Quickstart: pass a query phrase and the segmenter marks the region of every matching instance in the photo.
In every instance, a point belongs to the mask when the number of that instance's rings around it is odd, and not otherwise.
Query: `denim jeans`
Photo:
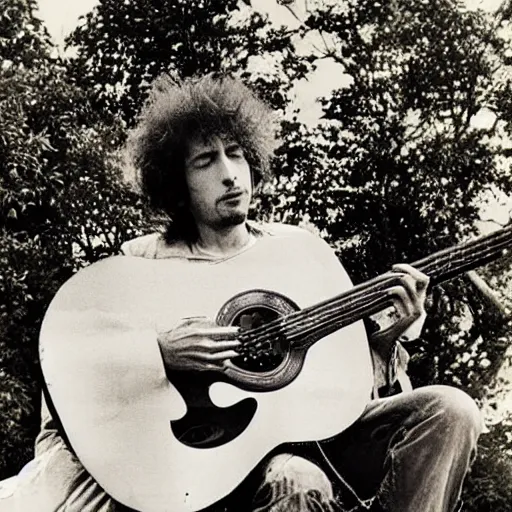
[[[291,446],[288,453],[275,455],[264,465],[258,489],[250,494],[239,493],[234,500],[221,508],[213,507],[208,511],[224,510],[230,512],[315,512],[381,510],[388,512],[453,512],[459,499],[464,479],[476,451],[477,442],[482,426],[481,415],[474,401],[462,391],[446,386],[428,386],[390,397],[372,401],[357,422],[341,434],[329,440],[307,446]]]
[[[459,498],[463,481],[475,452],[477,441],[482,425],[479,411],[471,398],[457,389],[444,386],[429,386],[387,398],[372,401],[358,420],[343,433],[327,441],[287,446],[271,454],[231,495],[209,508],[206,512],[318,512],[380,510],[388,512],[453,512]],[[117,503],[103,491],[67,448],[56,432],[50,428],[39,438],[37,458],[17,477],[0,485],[0,512],[22,512],[35,510],[42,512],[135,512]]]

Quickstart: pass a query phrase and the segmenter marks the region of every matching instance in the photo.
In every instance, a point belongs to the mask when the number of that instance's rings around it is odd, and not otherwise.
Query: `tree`
[[[414,261],[476,233],[484,191],[498,189],[510,195],[512,182],[506,147],[497,140],[498,134],[510,135],[505,121],[508,113],[498,100],[510,85],[510,74],[503,73],[510,45],[501,32],[503,16],[465,10],[463,4],[449,0],[410,3],[398,1],[316,2],[298,32],[313,41],[310,53],[302,56],[309,61],[331,60],[333,73],[343,74],[345,84],[320,99],[324,117],[317,127],[306,126],[297,119],[283,123],[284,146],[278,151],[276,193],[271,205],[274,215],[296,222],[307,216],[337,249],[356,282],[388,270],[395,261]],[[420,352],[414,354],[418,364],[418,383],[437,382],[454,383],[482,396],[486,381],[476,377],[487,372],[487,366],[471,368],[465,363],[479,364],[479,354],[486,352],[496,370],[505,347],[494,347],[488,321],[480,321],[486,314],[470,282],[462,280],[447,285],[434,292],[432,311]],[[477,357],[462,362],[460,354],[478,343]],[[479,127],[477,117],[491,111],[491,123]],[[468,328],[461,328],[462,319],[473,318]]]
[[[106,127],[99,123],[85,91],[75,86],[61,60],[52,57],[52,47],[46,30],[34,15],[36,1],[8,0],[0,13],[0,33],[6,36],[0,39],[0,54],[3,63],[0,74],[0,284],[0,430],[2,437],[0,445],[0,478],[8,476],[19,469],[30,457],[38,427],[41,380],[38,359],[38,332],[45,310],[60,285],[80,266],[117,251],[122,240],[136,232],[142,218],[140,202],[133,193],[121,185],[112,149],[119,135],[116,127]]]
[[[1,172],[0,177],[1,240],[0,262],[3,273],[0,282],[0,326],[1,338],[0,375],[3,442],[0,449],[0,478],[13,474],[30,458],[34,438],[38,430],[39,400],[42,380],[38,360],[38,332],[45,310],[60,285],[81,266],[117,252],[121,243],[153,225],[152,220],[138,196],[121,180],[123,155],[119,151],[124,140],[126,120],[130,121],[131,100],[116,102],[115,95],[109,98],[109,83],[116,83],[96,76],[98,88],[81,79],[76,69],[87,64],[79,59],[68,61],[52,56],[53,49],[46,30],[34,14],[36,1],[8,0],[0,16],[1,33],[7,36],[0,41],[3,63],[0,75],[2,83],[0,129]],[[227,62],[249,60],[249,54],[232,55],[232,47],[209,46],[191,41],[184,58],[179,45],[171,51],[171,62],[179,62],[181,75],[196,71],[196,59],[204,64],[203,72],[215,67],[217,49]],[[181,12],[198,20],[197,29],[209,30],[207,26],[216,15],[205,16],[199,1],[190,13],[186,2],[175,2],[174,8],[165,1],[161,7],[175,26],[175,39],[181,41],[183,24],[174,16]],[[157,72],[143,51],[139,56],[127,56],[132,63],[139,57],[141,74],[148,79]],[[137,89],[143,77],[133,75],[130,92],[138,109],[143,100],[145,88]],[[220,18],[234,3],[212,2]],[[106,12],[124,14],[118,3],[105,2]],[[266,24],[264,18],[253,15],[248,22],[255,29]],[[222,27],[229,32],[231,44],[236,44],[238,33],[224,21]],[[274,45],[287,45],[286,33],[277,31]],[[160,30],[160,54],[168,42],[164,31]],[[116,71],[105,49],[105,70]],[[282,100],[275,88],[274,103]],[[128,32],[124,36],[127,41],[133,35]],[[136,50],[147,48],[141,43]]]
[[[9,290],[28,333],[13,331],[15,306],[4,315],[4,353],[28,362],[34,376],[35,332],[44,307],[60,281],[80,265],[115,251],[122,239],[137,231],[145,215],[130,191],[118,184],[117,152],[142,105],[150,81],[164,70],[180,77],[213,71],[235,72],[284,114],[280,129],[282,140],[275,162],[275,180],[258,199],[259,217],[299,222],[308,219],[337,250],[356,282],[384,271],[395,261],[412,261],[474,233],[484,190],[511,192],[509,152],[502,141],[511,131],[510,74],[510,42],[505,29],[509,14],[506,6],[494,15],[468,11],[456,0],[409,2],[404,0],[315,2],[305,19],[294,27],[274,27],[266,17],[235,1],[201,0],[164,2],[102,0],[67,42],[76,46],[77,58],[64,63],[51,58],[46,36],[38,31],[23,44],[26,65],[6,71],[10,93],[4,99],[2,133],[15,135],[2,143],[2,199],[5,237],[14,248],[7,250],[2,263],[13,269]],[[480,396],[501,362],[509,334],[504,331],[501,347],[492,344],[500,323],[489,329],[489,308],[464,278],[435,291],[431,312],[423,342],[413,350],[413,373],[417,383],[438,382],[455,383]],[[344,84],[320,98],[324,116],[317,126],[306,125],[289,113],[293,85],[326,60]],[[12,1],[20,16],[0,19],[20,27],[40,27],[32,15],[33,4]],[[35,270],[25,276],[18,253],[33,258]],[[18,160],[22,178],[15,186],[10,171]],[[25,406],[32,390],[25,386],[16,399]],[[486,460],[497,469],[495,443]],[[476,122],[486,112],[491,121],[480,125]],[[30,315],[27,303],[36,297]],[[7,361],[2,368],[16,367]]]
[[[106,115],[111,114],[121,117],[129,125],[133,124],[153,79],[165,71],[178,78],[213,72],[235,72],[256,88],[276,108],[285,108],[287,101],[286,94],[292,84],[286,76],[280,77],[278,73],[293,70],[294,78],[304,76],[310,66],[296,59],[291,37],[294,33],[283,27],[273,27],[267,17],[239,4],[238,0],[190,0],[164,1],[130,0],[120,3],[114,0],[103,0],[82,20],[82,24],[68,37],[67,44],[76,48],[77,58],[69,62],[78,83],[94,83],[96,107]],[[276,64],[279,71],[273,74],[257,71],[257,64],[277,56],[280,62]]]
[[[0,78],[2,83],[0,128],[1,132],[1,174],[0,191],[1,197],[0,258],[2,266],[0,313],[1,373],[2,399],[0,403],[3,436],[0,455],[0,476],[8,476],[12,467],[17,468],[28,458],[30,451],[30,442],[35,433],[35,422],[31,421],[35,413],[34,400],[37,386],[35,382],[36,366],[34,355],[38,351],[28,321],[22,322],[23,317],[31,316],[31,310],[37,299],[30,292],[30,280],[36,275],[37,269],[32,273],[26,271],[26,260],[39,259],[40,243],[24,235],[24,229],[18,230],[13,226],[20,223],[28,224],[27,211],[38,207],[43,202],[39,195],[44,191],[40,184],[45,178],[51,183],[54,176],[42,176],[39,164],[48,148],[44,135],[29,137],[23,103],[29,103],[34,99],[27,96],[27,88],[39,78],[34,71],[34,65],[41,65],[50,47],[48,37],[41,24],[32,14],[36,2],[19,2],[4,3],[0,20],[0,33],[5,35],[0,41],[0,49],[3,62]],[[26,187],[25,176],[31,176],[39,187],[32,189]],[[9,467],[8,459],[15,462]]]
[[[277,193],[271,202],[273,214],[296,223],[306,215],[338,249],[340,255],[357,282],[387,270],[395,261],[413,261],[475,233],[486,192],[511,194],[510,152],[507,146],[510,135],[510,42],[503,28],[509,26],[503,9],[493,15],[465,10],[462,3],[440,0],[433,2],[395,2],[354,1],[317,4],[303,22],[303,35],[315,34],[311,55],[337,63],[336,71],[345,75],[345,84],[321,99],[324,115],[319,126],[311,128],[295,120],[283,127],[284,142],[276,166],[281,172],[275,184]],[[433,291],[429,318],[421,340],[413,346],[411,373],[415,384],[446,383],[462,387],[478,398],[483,398],[502,364],[511,339],[510,326],[471,279],[461,278]],[[511,506],[510,465],[498,440],[505,430],[510,436],[510,424],[502,421],[483,438],[483,447],[465,492],[468,510],[506,510]],[[478,118],[486,115],[491,122],[478,123]],[[510,257],[499,264],[510,268]]]

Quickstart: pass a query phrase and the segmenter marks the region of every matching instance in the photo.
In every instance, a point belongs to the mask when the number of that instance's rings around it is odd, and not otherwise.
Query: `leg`
[[[253,512],[333,512],[333,491],[330,481],[320,468],[311,462],[301,457],[285,453],[274,456],[266,466],[263,473],[263,481],[256,493],[253,502]]]
[[[362,498],[368,498],[376,494],[378,502],[386,512],[448,512],[453,511],[459,498],[464,478],[476,449],[477,440],[481,430],[482,423],[479,411],[472,399],[460,390],[446,386],[429,386],[409,392],[371,402],[359,420],[342,434],[321,445],[334,467]]]
[[[289,453],[283,453],[276,450],[254,469],[248,477],[228,496],[219,502],[203,510],[203,512],[334,512],[333,492],[331,482],[319,467],[302,457]]]
[[[333,496],[331,482],[319,467],[305,459],[288,453],[282,453],[271,458],[269,462],[263,467],[263,479],[254,496],[252,508],[253,512],[332,512]]]
[[[19,475],[9,480],[9,485],[0,485],[0,512],[24,512],[28,511],[49,512],[114,512],[118,510],[116,504],[83,468],[70,452],[63,446],[56,444],[48,451],[40,454],[28,464],[24,468]]]

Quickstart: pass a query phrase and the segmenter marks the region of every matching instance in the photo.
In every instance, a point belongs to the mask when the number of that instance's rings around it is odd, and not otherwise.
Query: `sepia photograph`
[[[0,512],[511,512],[512,499],[512,0],[0,0]]]

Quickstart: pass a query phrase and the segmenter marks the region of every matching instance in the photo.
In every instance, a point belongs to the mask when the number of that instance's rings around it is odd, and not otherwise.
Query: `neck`
[[[224,255],[229,255],[243,248],[249,241],[250,235],[246,223],[244,222],[238,225],[221,228],[214,228],[206,225],[198,226],[198,230],[199,236],[196,245],[200,250],[213,254]]]

